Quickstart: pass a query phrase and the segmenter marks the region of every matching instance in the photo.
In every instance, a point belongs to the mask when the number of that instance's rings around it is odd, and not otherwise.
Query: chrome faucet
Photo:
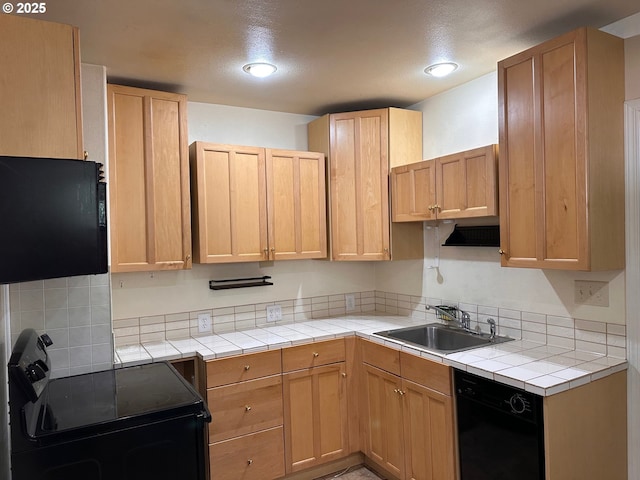
[[[443,318],[452,322],[467,331],[472,332],[470,325],[470,316],[467,312],[457,309],[455,310],[461,312],[461,319],[459,319],[447,311],[437,306],[431,305],[426,305],[426,309],[428,310],[432,309],[439,313]]]
[[[460,322],[463,328],[468,331],[471,331],[470,322],[470,314],[464,311],[461,311],[461,320]]]
[[[487,321],[490,327],[490,340],[492,340],[495,338],[496,334],[496,323],[494,319],[492,318],[488,318]]]

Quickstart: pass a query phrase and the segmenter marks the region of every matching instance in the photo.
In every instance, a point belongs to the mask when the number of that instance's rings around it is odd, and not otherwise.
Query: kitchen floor
[[[333,479],[346,480],[384,480],[384,477],[379,476],[375,473],[364,466],[358,466],[356,467],[352,467],[344,471],[336,472],[332,474],[315,479],[316,480],[329,480]]]

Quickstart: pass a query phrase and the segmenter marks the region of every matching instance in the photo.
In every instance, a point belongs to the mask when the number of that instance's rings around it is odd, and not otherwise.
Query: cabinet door
[[[562,42],[552,41],[500,63],[502,115],[501,126],[501,142],[504,146],[501,157],[502,188],[505,194],[502,236],[503,264],[518,266],[541,266],[557,262],[577,264],[586,260],[586,204],[585,200],[586,174],[584,162],[580,162],[576,148],[584,141],[584,127],[577,128],[585,116],[583,96],[586,79],[577,58],[575,39],[564,36]]]
[[[191,245],[190,192],[186,137],[186,96],[182,95],[108,84],[109,166],[111,260],[111,272],[120,272],[181,269],[191,268]]]
[[[2,108],[2,118],[0,122],[0,155],[83,159],[80,70],[78,29],[72,26],[3,14],[0,18],[0,56],[2,63],[0,70],[0,104]]]
[[[333,260],[390,260],[389,247],[390,239],[388,201],[388,172],[389,168],[388,149],[388,109],[336,114],[330,115],[330,188],[332,255]]]
[[[498,68],[499,93],[501,225],[502,266],[509,266],[582,270],[624,268],[623,190],[622,119],[623,77],[622,44],[620,39],[600,31],[584,28],[566,34],[500,62]]]
[[[266,172],[264,148],[246,147],[195,142],[191,146],[192,182],[195,186],[193,195],[194,253],[197,263],[249,262],[268,260]]]
[[[448,396],[407,380],[402,380],[402,387],[404,434],[404,443],[406,474],[405,478],[409,480],[448,480],[456,478],[455,460],[454,425],[452,397]]]
[[[483,147],[450,155],[436,159],[436,186],[437,198],[436,205],[437,217],[441,219],[454,218],[466,218],[497,215],[496,162],[496,145]]]
[[[364,372],[365,378],[364,405],[365,409],[363,427],[364,431],[365,453],[372,460],[397,477],[403,479],[405,470],[402,399],[400,378],[370,365],[364,364]]]
[[[392,198],[392,222],[410,222],[432,220],[436,218],[436,211],[434,207],[436,203],[436,174],[435,161],[430,160],[393,168],[390,175]]]
[[[267,197],[269,232],[269,254],[271,260],[318,258],[325,258],[327,254],[325,181],[325,155],[321,153],[266,149],[267,185]]]
[[[285,461],[287,473],[295,472],[345,456],[349,453],[345,362],[293,372],[283,375],[283,382],[285,421]]]

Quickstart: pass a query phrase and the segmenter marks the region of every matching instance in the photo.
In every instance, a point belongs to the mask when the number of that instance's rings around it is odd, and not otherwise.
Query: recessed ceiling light
[[[443,77],[448,75],[454,71],[458,68],[458,64],[451,62],[445,62],[441,63],[434,64],[429,66],[424,70],[426,74],[436,77]]]
[[[251,63],[243,66],[243,70],[253,76],[261,78],[266,77],[272,74],[277,70],[276,66],[268,63],[256,62],[258,63]]]

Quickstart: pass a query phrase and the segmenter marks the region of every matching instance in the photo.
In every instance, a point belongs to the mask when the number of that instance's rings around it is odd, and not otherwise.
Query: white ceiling
[[[495,70],[497,61],[554,36],[584,25],[600,28],[640,11],[638,0],[236,0],[55,0],[47,3],[47,13],[32,17],[80,26],[82,62],[106,66],[109,81],[186,93],[194,101],[313,115],[341,111],[389,106],[405,107]],[[447,79],[430,78],[422,72],[427,65],[449,59],[460,64],[460,68]],[[278,72],[266,79],[255,79],[242,71],[243,64],[260,60],[277,64]]]

